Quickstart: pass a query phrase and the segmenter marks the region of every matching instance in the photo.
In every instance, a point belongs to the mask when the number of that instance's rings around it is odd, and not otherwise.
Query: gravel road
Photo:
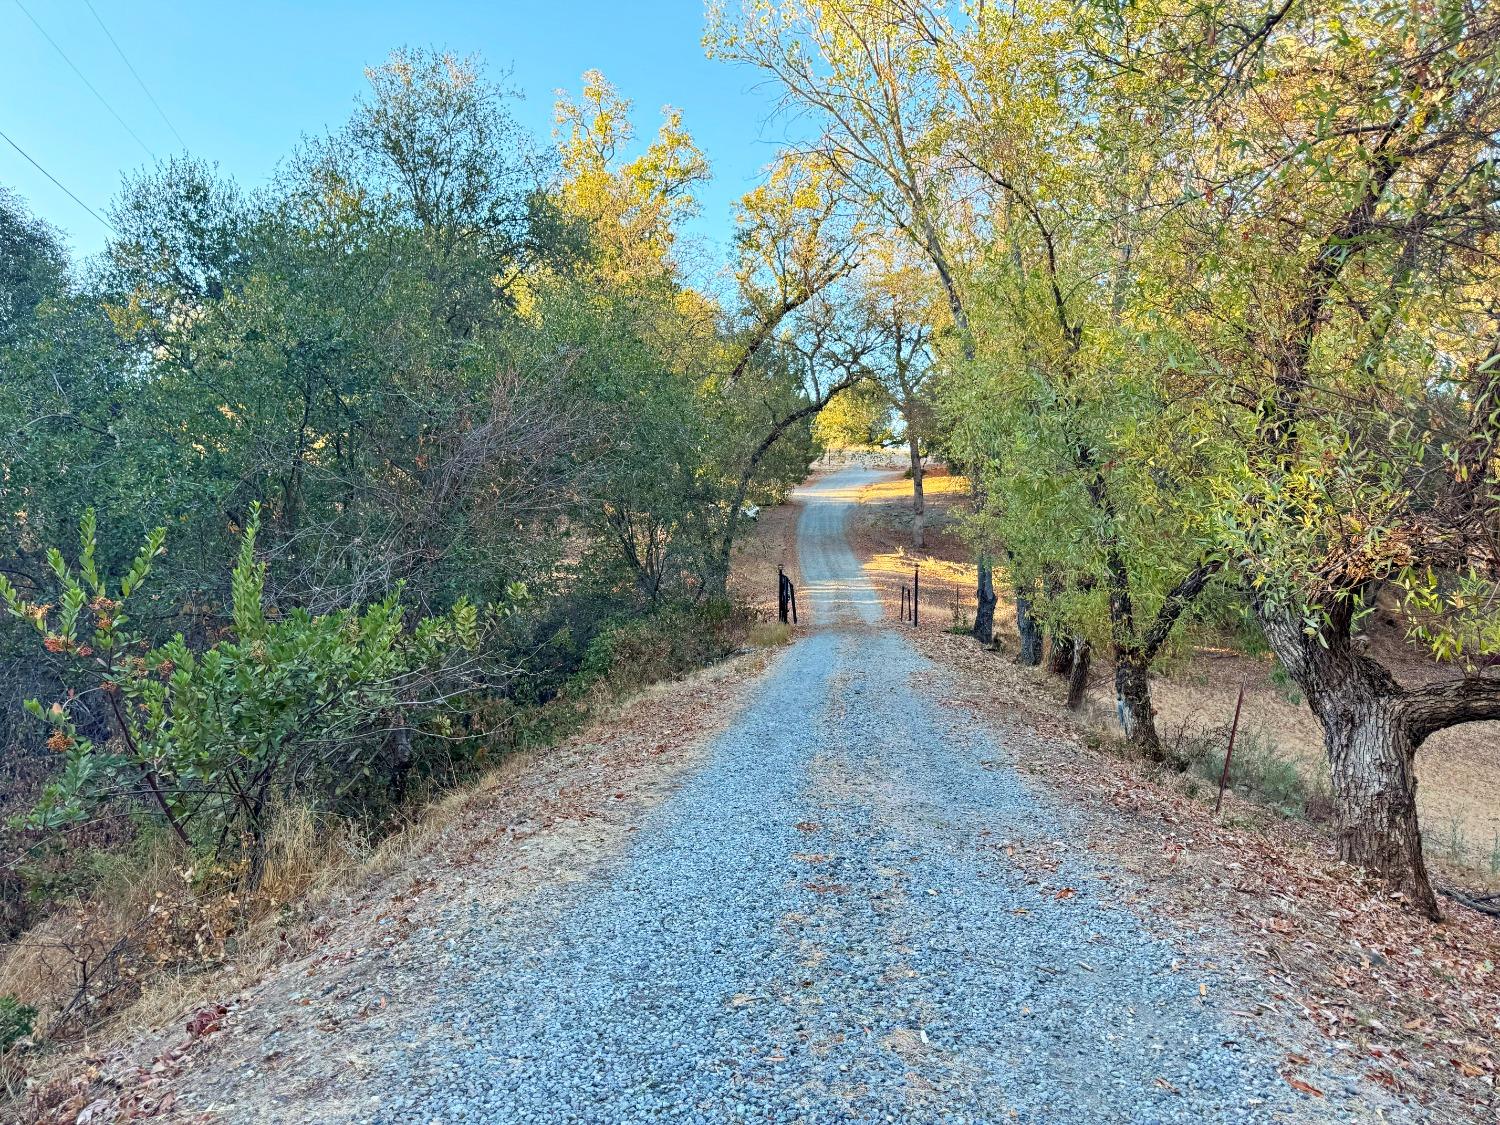
[[[1328,1103],[1310,1109],[1276,1073],[1283,1052],[1228,1015],[1233,988],[1112,904],[1108,872],[1068,839],[1071,814],[1026,786],[1011,765],[1010,750],[912,686],[933,668],[890,628],[843,535],[853,490],[877,474],[851,469],[807,488],[799,535],[801,600],[816,626],[784,652],[749,706],[680,790],[652,814],[626,853],[590,880],[545,891],[493,918],[476,909],[446,920],[447,940],[431,939],[434,995],[406,1003],[404,1052],[371,1087],[374,1119],[393,1122],[881,1122],[1330,1120]]]

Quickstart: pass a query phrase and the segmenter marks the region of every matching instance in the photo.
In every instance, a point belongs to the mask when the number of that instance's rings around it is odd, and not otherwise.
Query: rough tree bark
[[[1149,670],[1181,616],[1195,601],[1222,567],[1222,560],[1212,559],[1201,562],[1182,578],[1168,594],[1143,634],[1137,634],[1135,616],[1127,572],[1117,551],[1112,548],[1107,552],[1110,587],[1110,607],[1117,707],[1117,714],[1122,730],[1130,744],[1152,761],[1165,761],[1165,754],[1156,729],[1150,689]]]
[[[1149,661],[1138,647],[1116,650],[1114,680],[1116,691],[1117,718],[1128,742],[1152,761],[1163,761],[1164,753],[1155,725],[1149,682]]]
[[[1066,633],[1054,631],[1049,634],[1048,669],[1053,675],[1068,676],[1073,665],[1076,646],[1074,637]]]
[[[993,584],[992,568],[988,556],[982,554],[978,561],[978,574],[976,588],[976,611],[971,635],[982,644],[988,645],[993,642],[993,628],[994,612],[997,600]]]
[[[1452,722],[1442,709],[1423,704],[1426,693],[1406,693],[1383,666],[1353,649],[1349,608],[1336,609],[1318,634],[1309,635],[1299,614],[1263,608],[1260,615],[1267,640],[1283,666],[1301,688],[1323,728],[1330,770],[1339,857],[1374,873],[1405,896],[1412,906],[1435,921],[1441,916],[1425,865],[1417,814],[1414,757],[1422,739]],[[1496,694],[1500,698],[1500,684],[1492,681]]]
[[[1088,685],[1091,660],[1091,647],[1088,641],[1080,636],[1073,639],[1073,657],[1069,677],[1066,705],[1070,710],[1079,710],[1084,702]]]
[[[1020,640],[1020,648],[1017,658],[1017,664],[1026,667],[1038,666],[1042,659],[1044,636],[1042,628],[1032,612],[1030,590],[1013,580],[1016,606],[1016,622]],[[1012,554],[1012,576],[1015,572],[1014,558]]]
[[[1042,629],[1033,614],[1029,595],[1018,586],[1015,591],[1017,628],[1020,635],[1020,648],[1017,658],[1017,663],[1022,666],[1033,667],[1041,664],[1044,638]]]

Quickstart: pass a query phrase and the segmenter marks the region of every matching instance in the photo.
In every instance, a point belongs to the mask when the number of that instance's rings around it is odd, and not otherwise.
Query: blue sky
[[[702,194],[704,209],[692,233],[709,245],[722,244],[729,230],[732,201],[752,185],[760,168],[772,158],[781,126],[768,124],[773,96],[752,71],[704,58],[702,0],[672,0],[458,3],[447,0],[313,0],[307,3],[161,0],[92,0],[94,7],[193,154],[212,160],[245,187],[261,184],[301,137],[341,124],[364,87],[363,69],[399,45],[434,46],[482,54],[494,74],[510,67],[512,84],[526,95],[516,115],[534,134],[549,137],[554,90],[577,90],[584,69],[599,68],[635,104],[638,134],[654,132],[661,104],[683,108],[686,124],[713,163],[715,179]],[[89,90],[12,0],[0,0],[0,128],[93,210],[103,213],[124,172],[150,164],[151,158]],[[158,157],[181,150],[179,143],[115,51],[83,0],[20,0],[124,121]],[[104,245],[109,232],[0,140],[0,183],[20,193],[35,212],[63,231],[76,254],[94,253]]]

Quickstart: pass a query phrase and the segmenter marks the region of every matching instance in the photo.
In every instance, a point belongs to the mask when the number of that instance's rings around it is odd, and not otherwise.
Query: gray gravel
[[[808,491],[801,529],[802,600],[820,626],[785,652],[754,700],[700,770],[643,826],[629,852],[591,881],[541,893],[498,918],[474,913],[445,920],[453,939],[433,940],[433,974],[444,986],[408,1023],[409,1046],[380,1079],[379,1121],[628,1122],[900,1122],[1278,1120],[1304,1112],[1274,1067],[1282,1054],[1219,1010],[1220,979],[1174,966],[1183,956],[1110,901],[1111,889],[1087,854],[1067,847],[1069,814],[1031,791],[1009,766],[1005,747],[912,689],[913,676],[930,667],[895,632],[870,627],[880,610],[842,536],[848,488],[869,476],[851,471]]]

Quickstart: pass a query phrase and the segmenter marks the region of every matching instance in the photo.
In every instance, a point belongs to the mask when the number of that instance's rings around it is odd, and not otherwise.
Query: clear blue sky
[[[638,134],[654,133],[661,105],[681,106],[687,126],[712,161],[715,180],[702,194],[705,208],[692,233],[710,243],[722,243],[729,229],[731,205],[772,157],[780,126],[767,124],[772,97],[753,72],[704,58],[702,0],[544,0],[461,3],[445,0],[310,0],[303,3],[220,0],[92,0],[94,7],[190,149],[248,188],[261,184],[301,137],[341,124],[364,87],[363,69],[402,45],[441,47],[484,56],[493,74],[510,67],[513,84],[526,95],[515,112],[529,130],[549,138],[554,90],[577,90],[582,71],[597,67],[635,104]],[[0,128],[92,209],[102,213],[124,173],[152,160],[73,72],[13,0],[0,0]],[[20,0],[143,143],[161,157],[182,148],[81,0]],[[25,197],[32,210],[65,232],[75,253],[90,254],[103,247],[109,232],[0,140],[0,182]]]

